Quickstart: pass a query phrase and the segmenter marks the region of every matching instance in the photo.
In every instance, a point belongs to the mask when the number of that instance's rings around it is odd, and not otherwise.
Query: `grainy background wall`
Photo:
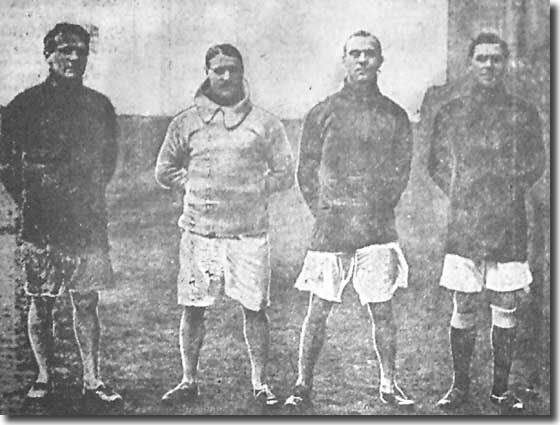
[[[550,23],[549,16],[550,2],[542,0],[478,0],[474,1],[448,0],[448,7],[449,18],[448,25],[448,63],[447,72],[448,78],[452,80],[460,77],[465,70],[465,63],[466,47],[471,39],[480,31],[490,30],[498,33],[508,42],[511,50],[514,66],[521,58],[531,58],[541,50],[546,49],[550,39]]]
[[[93,33],[93,48],[85,82],[111,97],[119,114],[173,115],[190,103],[194,92],[203,77],[203,60],[205,51],[210,45],[221,42],[232,42],[240,48],[245,58],[247,75],[255,101],[283,118],[300,118],[314,104],[339,87],[343,75],[340,63],[343,42],[350,33],[362,28],[370,30],[379,36],[384,46],[386,59],[380,79],[382,89],[415,115],[427,86],[444,83],[446,63],[447,0],[264,0],[257,2],[253,0],[80,0],[13,0],[3,7],[0,28],[0,49],[3,53],[0,59],[0,104],[4,105],[23,88],[41,82],[47,71],[41,54],[43,35],[58,22],[64,20],[81,23]]]

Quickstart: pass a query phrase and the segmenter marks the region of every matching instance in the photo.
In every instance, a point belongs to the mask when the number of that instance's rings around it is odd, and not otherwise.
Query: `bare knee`
[[[370,312],[370,317],[374,324],[378,324],[390,325],[393,323],[393,315],[392,302],[390,299],[389,301],[378,303],[372,303],[368,304],[368,308]]]
[[[36,315],[40,317],[47,317],[52,311],[54,305],[55,299],[54,297],[46,297],[34,296],[31,297],[30,310],[35,312]]]
[[[206,309],[205,307],[184,306],[183,313],[183,320],[184,320],[190,323],[198,323],[203,321]]]
[[[457,329],[471,329],[475,327],[476,323],[476,314],[480,300],[480,295],[477,293],[465,293],[455,291],[453,299],[453,311],[451,319],[451,326]]]
[[[256,322],[258,322],[267,321],[268,319],[266,312],[264,308],[260,310],[256,311],[248,309],[248,308],[242,306],[242,309],[245,320]]]
[[[97,291],[83,292],[74,291],[70,291],[70,295],[73,307],[76,312],[83,313],[95,313],[99,302],[99,294]]]
[[[28,329],[32,332],[43,332],[52,326],[53,317],[52,313],[55,299],[51,297],[32,297],[28,314]]]
[[[333,306],[332,302],[322,299],[314,295],[311,295],[308,311],[305,320],[309,323],[316,325],[324,324],[328,317]]]

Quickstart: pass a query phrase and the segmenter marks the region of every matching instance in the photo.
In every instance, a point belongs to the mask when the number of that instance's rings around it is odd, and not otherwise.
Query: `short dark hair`
[[[211,47],[207,50],[205,58],[205,65],[208,70],[210,62],[214,57],[220,54],[238,59],[243,69],[243,60],[240,52],[237,48],[230,44],[225,43],[223,44],[218,44]]]
[[[378,46],[379,53],[382,54],[382,47],[380,42],[378,38],[370,32],[362,29],[359,30],[351,34],[346,40],[343,47],[343,56],[345,56],[347,52],[347,44],[349,40],[355,37],[369,37],[373,38],[376,42]]]
[[[57,35],[61,35],[71,34],[79,36],[84,42],[89,53],[90,36],[87,30],[86,30],[80,25],[63,22],[64,23],[59,23],[47,33],[43,40],[44,49],[42,50],[46,58],[56,49],[56,43],[55,39]]]
[[[469,59],[473,57],[476,46],[482,44],[499,44],[503,54],[505,58],[509,57],[509,51],[508,44],[501,38],[497,34],[493,33],[485,32],[481,32],[476,38],[471,41],[468,52],[468,57]]]

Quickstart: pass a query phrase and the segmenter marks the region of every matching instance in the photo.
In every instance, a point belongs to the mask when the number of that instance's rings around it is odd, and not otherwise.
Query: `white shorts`
[[[357,250],[353,254],[312,251],[308,251],[300,274],[295,285],[298,290],[311,292],[322,299],[335,302],[341,302],[344,288],[351,279],[362,304],[386,302],[390,300],[397,288],[406,288],[408,284],[408,266],[401,248],[397,242],[392,243],[371,245]]]
[[[467,293],[473,293],[480,292],[485,288],[497,292],[512,292],[525,288],[532,283],[532,276],[528,262],[511,262],[501,263],[489,261],[485,261],[475,262],[468,258],[453,254],[446,254],[440,281],[440,285],[452,290]]]
[[[207,307],[212,305],[225,287],[225,294],[240,303],[249,310],[258,311],[269,305],[269,289],[271,273],[268,236],[240,236],[236,238],[210,238],[183,231],[180,244],[180,268],[178,276],[178,303],[186,306]]]

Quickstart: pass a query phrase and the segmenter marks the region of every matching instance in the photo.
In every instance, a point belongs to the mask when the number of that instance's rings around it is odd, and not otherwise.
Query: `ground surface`
[[[203,415],[242,415],[263,414],[251,403],[248,357],[242,334],[240,308],[225,297],[207,313],[207,335],[200,360],[201,398],[195,406],[166,409],[159,405],[160,396],[180,380],[181,370],[178,343],[179,308],[176,304],[176,280],[179,233],[176,224],[180,209],[177,198],[154,185],[151,169],[133,175],[121,173],[109,189],[110,235],[117,288],[102,293],[102,371],[107,381],[123,395],[125,403],[121,411],[84,411],[79,404],[79,361],[69,322],[68,300],[62,297],[57,313],[57,356],[56,400],[48,407],[23,405],[23,394],[33,378],[33,366],[22,325],[24,315],[11,304],[12,279],[1,280],[3,324],[2,331],[3,364],[2,385],[7,390],[2,407],[14,415],[46,414]],[[398,325],[398,375],[401,385],[417,403],[412,415],[441,415],[433,404],[446,392],[451,381],[451,363],[448,347],[448,325],[451,308],[450,295],[436,286],[442,259],[446,201],[415,164],[411,182],[398,207],[398,225],[402,245],[411,267],[409,289],[396,295],[395,312]],[[317,415],[396,415],[402,412],[381,405],[376,396],[378,374],[366,312],[360,306],[352,289],[348,287],[344,295],[344,303],[335,309],[329,321],[328,339],[316,368],[313,413]],[[280,396],[287,397],[295,380],[299,333],[308,297],[292,288],[303,260],[312,222],[299,194],[292,190],[274,198],[271,209],[273,274],[272,305],[269,312],[272,342],[269,370],[272,385]],[[511,379],[512,387],[519,390],[528,382],[528,364],[536,364],[538,354],[543,356],[541,376],[545,379],[538,398],[525,397],[531,414],[549,414],[549,361],[547,357],[550,309],[544,306],[546,321],[545,342],[541,346],[527,345],[532,326],[523,327]],[[479,318],[479,330],[472,371],[473,381],[471,397],[465,408],[455,414],[492,415],[500,413],[488,400],[492,370],[489,342],[489,312],[487,308]],[[11,236],[2,236],[0,257],[8,268]],[[8,331],[15,322],[16,337]]]

